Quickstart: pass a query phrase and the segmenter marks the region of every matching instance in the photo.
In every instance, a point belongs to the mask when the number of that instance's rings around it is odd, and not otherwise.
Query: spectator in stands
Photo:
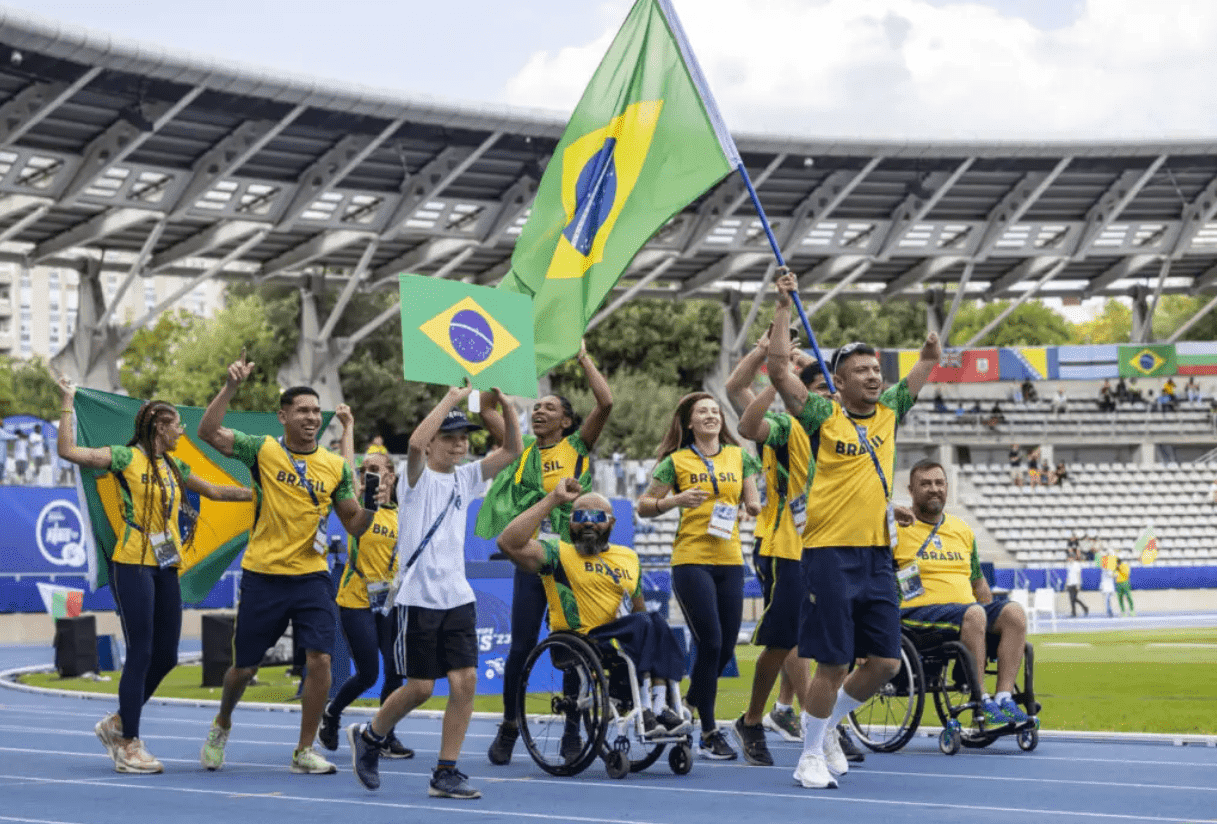
[[[13,447],[13,453],[15,461],[16,483],[20,485],[26,484],[26,473],[29,466],[29,446],[28,435],[24,429],[17,430],[17,438],[14,442]]]
[[[1023,482],[1022,461],[1022,454],[1018,444],[1012,444],[1008,455],[1009,469],[1012,482],[1017,486],[1021,486]]]
[[[1090,530],[1082,542],[1083,559],[1090,562],[1095,561],[1102,553],[1103,546],[1094,530]]]
[[[1077,609],[1079,605],[1084,611],[1085,616],[1088,617],[1089,611],[1088,606],[1078,598],[1078,594],[1082,585],[1082,558],[1077,536],[1075,532],[1069,542],[1066,569],[1066,589],[1069,595],[1071,610],[1071,617],[1076,617]]]
[[[1010,402],[1019,405],[1024,404],[1024,396],[1022,390],[1017,386],[1012,388],[1010,395]]]
[[[1117,401],[1122,403],[1129,401],[1129,395],[1127,385],[1124,378],[1120,377],[1118,380],[1115,390],[1115,396]]]
[[[1000,407],[1000,403],[995,401],[988,418],[983,421],[986,426],[992,431],[996,431],[999,425],[1005,422],[1005,416]]]
[[[1049,476],[1047,481],[1048,485],[1058,486],[1062,486],[1068,477],[1068,471],[1064,461],[1058,461],[1054,469],[1049,472]]]
[[[635,468],[633,477],[635,490],[635,499],[640,498],[647,488],[649,480],[649,475],[644,461],[639,461]]]
[[[1052,400],[1052,411],[1054,415],[1066,413],[1067,409],[1068,398],[1063,387],[1058,387],[1056,394]]]
[[[938,390],[933,397],[933,408],[935,412],[941,412],[946,413],[951,411],[946,404],[941,390]]]
[[[1185,397],[1190,402],[1197,402],[1201,400],[1201,393],[1199,385],[1195,377],[1191,375],[1185,387]]]
[[[1098,403],[1098,407],[1101,412],[1114,412],[1116,409],[1116,397],[1109,385],[1109,381],[1105,381],[1104,385],[1100,390]]]
[[[1020,388],[1025,401],[1029,403],[1037,402],[1038,398],[1037,391],[1030,379],[1025,379],[1022,383]]]
[[[1040,485],[1041,481],[1040,458],[1040,447],[1036,446],[1026,455],[1027,475],[1030,486],[1034,488]]]
[[[1176,394],[1177,388],[1172,378],[1168,378],[1164,384],[1161,393],[1157,399],[1161,411],[1165,412],[1168,411],[1174,412],[1177,408],[1177,401]]]
[[[1136,384],[1136,379],[1129,379],[1126,397],[1128,402],[1140,404],[1146,402],[1141,391]]]

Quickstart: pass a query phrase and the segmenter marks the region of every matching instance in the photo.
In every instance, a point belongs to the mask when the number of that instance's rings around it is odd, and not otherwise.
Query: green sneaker
[[[333,774],[337,772],[336,766],[324,758],[312,747],[294,750],[291,768],[291,772],[298,774]]]
[[[200,752],[200,759],[203,766],[210,771],[217,771],[224,765],[225,747],[231,731],[222,728],[213,720],[206,740]]]
[[[801,725],[799,719],[792,708],[780,711],[775,708],[765,715],[762,720],[763,728],[779,734],[785,740],[791,742],[801,742],[803,739]]]
[[[983,722],[986,727],[991,728],[1001,727],[1011,723],[1011,719],[1003,712],[1001,706],[997,702],[991,699],[983,700],[981,705]]]

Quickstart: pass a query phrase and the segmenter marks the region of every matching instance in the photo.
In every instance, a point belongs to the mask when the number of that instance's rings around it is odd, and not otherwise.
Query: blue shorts
[[[612,642],[631,659],[639,676],[648,672],[653,678],[680,681],[685,675],[684,653],[674,633],[660,614],[655,611],[629,614],[588,631],[588,638],[600,642]]]
[[[327,572],[320,572],[301,575],[271,575],[246,570],[242,573],[235,630],[233,664],[236,668],[247,668],[259,666],[266,651],[278,641],[291,623],[294,643],[302,649],[332,654],[336,638],[337,612],[333,582]]]
[[[995,601],[988,604],[961,604],[957,603],[933,604],[901,609],[901,624],[919,649],[936,646],[944,642],[958,640],[964,616],[968,609],[979,606],[984,609],[986,616],[986,632],[989,657],[995,656],[997,636],[994,626],[1003,609],[1013,602],[1007,601]]]
[[[804,549],[801,568],[805,596],[800,610],[799,655],[825,665],[846,665],[861,657],[900,658],[901,628],[895,575],[891,550],[887,547],[818,547]]]
[[[761,585],[764,610],[753,632],[752,643],[772,649],[792,649],[798,645],[800,609],[805,597],[799,561],[758,555],[762,539],[757,539],[757,549],[754,553],[754,568]]]

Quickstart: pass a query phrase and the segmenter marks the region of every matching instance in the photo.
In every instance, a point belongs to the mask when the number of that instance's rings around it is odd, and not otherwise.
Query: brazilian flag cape
[[[537,439],[531,435],[524,435],[525,448],[520,458],[497,475],[483,501],[475,527],[475,535],[485,539],[495,539],[515,517],[545,497],[544,479],[540,451],[536,446]],[[569,541],[569,520],[572,507],[566,504],[554,511],[550,517],[555,532],[565,541]],[[578,479],[586,492],[593,487],[589,460],[588,466]]]

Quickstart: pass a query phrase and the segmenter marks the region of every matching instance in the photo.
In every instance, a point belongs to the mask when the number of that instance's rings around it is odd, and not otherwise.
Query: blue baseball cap
[[[446,432],[463,431],[468,432],[482,430],[483,426],[470,422],[463,412],[457,408],[453,408],[449,412],[440,426],[440,432]]]

